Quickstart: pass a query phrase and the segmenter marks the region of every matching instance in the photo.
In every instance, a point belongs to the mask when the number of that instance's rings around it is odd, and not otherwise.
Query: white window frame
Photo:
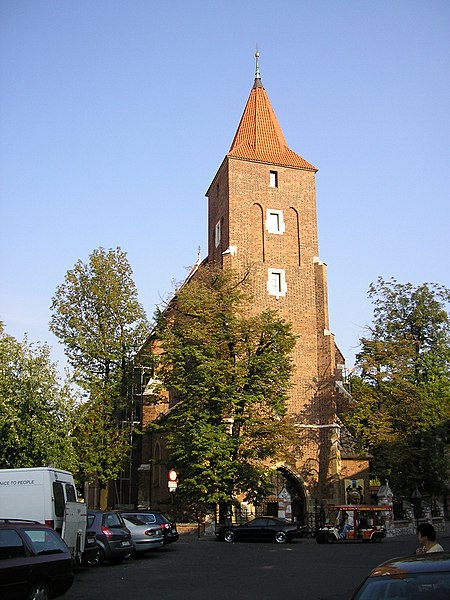
[[[285,224],[282,210],[272,209],[266,209],[266,228],[269,233],[278,234],[283,234],[285,231]]]
[[[278,188],[278,172],[274,170],[270,170],[269,173],[269,186],[272,188]]]
[[[220,220],[216,223],[215,230],[215,234],[214,232],[215,238],[215,247],[218,248],[221,242],[221,222]]]
[[[282,297],[286,296],[287,290],[286,275],[284,269],[268,269],[267,290],[269,294],[274,296],[278,299]]]

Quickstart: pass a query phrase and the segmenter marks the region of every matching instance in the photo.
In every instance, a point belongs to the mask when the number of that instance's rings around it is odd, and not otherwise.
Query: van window
[[[68,502],[77,502],[76,493],[74,486],[71,484],[66,483],[65,487],[66,491],[66,498]]]
[[[64,515],[65,500],[64,499],[63,487],[61,483],[57,482],[53,482],[53,493],[55,509],[55,513],[57,517],[63,517]]]

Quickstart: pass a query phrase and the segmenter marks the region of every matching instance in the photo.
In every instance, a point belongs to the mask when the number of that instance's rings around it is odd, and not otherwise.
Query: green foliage
[[[362,445],[373,455],[372,468],[376,476],[388,479],[397,493],[407,496],[417,487],[427,494],[442,493],[449,471],[450,377],[450,322],[446,307],[450,297],[450,291],[440,285],[426,284],[416,287],[409,284],[401,284],[393,279],[387,282],[379,277],[377,284],[370,287],[369,294],[375,304],[373,325],[369,336],[361,339],[362,350],[356,358],[361,375],[352,379],[352,393],[357,402],[356,407],[346,415],[345,423],[355,431]]]
[[[80,260],[67,272],[64,283],[57,288],[51,307],[53,313],[49,328],[65,346],[65,352],[74,371],[74,380],[88,392],[88,399],[78,410],[76,445],[80,466],[80,475],[90,482],[97,478],[102,486],[116,477],[130,448],[131,438],[130,431],[123,429],[122,417],[126,415],[129,407],[129,364],[148,333],[148,325],[143,308],[138,302],[136,287],[132,278],[132,271],[125,254],[120,248],[106,250],[100,248],[93,251],[86,265]]]
[[[127,361],[133,357],[148,333],[148,325],[144,311],[137,299],[137,291],[132,276],[132,271],[124,252],[120,248],[105,250],[100,248],[93,251],[86,265],[80,259],[72,269],[67,272],[64,283],[58,286],[50,308],[53,312],[49,328],[65,346],[65,352],[73,368],[76,380],[88,390],[92,382],[101,381],[117,376],[119,381]]]
[[[289,325],[271,312],[253,315],[248,310],[250,300],[244,281],[237,281],[231,273],[204,267],[199,269],[189,283],[180,289],[171,305],[157,316],[156,334],[163,351],[158,360],[157,372],[164,388],[170,390],[172,409],[165,424],[170,431],[168,442],[176,467],[180,473],[180,493],[199,502],[223,502],[239,494],[246,494],[249,499],[254,499],[255,493],[263,494],[268,490],[270,468],[281,456],[285,457],[295,437],[294,428],[286,414],[286,404],[292,367],[290,354],[296,342]]]
[[[20,343],[13,337],[4,333],[0,323],[0,468],[34,467],[51,464],[63,469],[72,470],[76,468],[76,458],[73,446],[73,416],[74,398],[67,383],[61,384],[57,374],[56,365],[51,362],[49,347],[45,344],[34,347],[25,340]]]
[[[100,384],[93,387],[90,392],[90,396],[88,401],[78,406],[77,411],[77,426],[75,430],[75,440],[74,444],[79,462],[79,469],[78,478],[84,481],[91,482],[98,480],[101,487],[105,487],[109,481],[116,479],[130,451],[130,439],[132,432],[130,426],[123,427],[118,421],[111,399],[114,395],[114,391],[108,389],[108,384]]]

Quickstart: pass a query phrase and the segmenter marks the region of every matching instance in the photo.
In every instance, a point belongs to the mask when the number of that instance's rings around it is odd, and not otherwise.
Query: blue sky
[[[54,358],[64,365],[63,350],[48,330],[51,298],[77,260],[87,261],[93,249],[121,247],[127,253],[141,301],[149,317],[196,260],[198,246],[206,256],[206,191],[231,144],[253,82],[255,46],[259,46],[261,77],[290,148],[320,169],[316,177],[320,257],[328,266],[330,325],[350,367],[360,338],[373,316],[366,289],[379,275],[415,284],[436,282],[449,286],[449,216],[450,2],[446,0],[284,0],[173,1],[169,3],[137,0],[0,0],[0,192],[1,206],[0,279],[0,317],[10,335],[51,344]]]

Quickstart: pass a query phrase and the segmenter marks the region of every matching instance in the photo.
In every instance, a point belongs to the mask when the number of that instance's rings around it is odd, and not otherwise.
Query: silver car
[[[127,529],[130,531],[132,540],[133,548],[132,556],[135,556],[163,546],[164,542],[163,532],[160,526],[156,524],[150,525],[145,523],[134,515],[123,515]]]

